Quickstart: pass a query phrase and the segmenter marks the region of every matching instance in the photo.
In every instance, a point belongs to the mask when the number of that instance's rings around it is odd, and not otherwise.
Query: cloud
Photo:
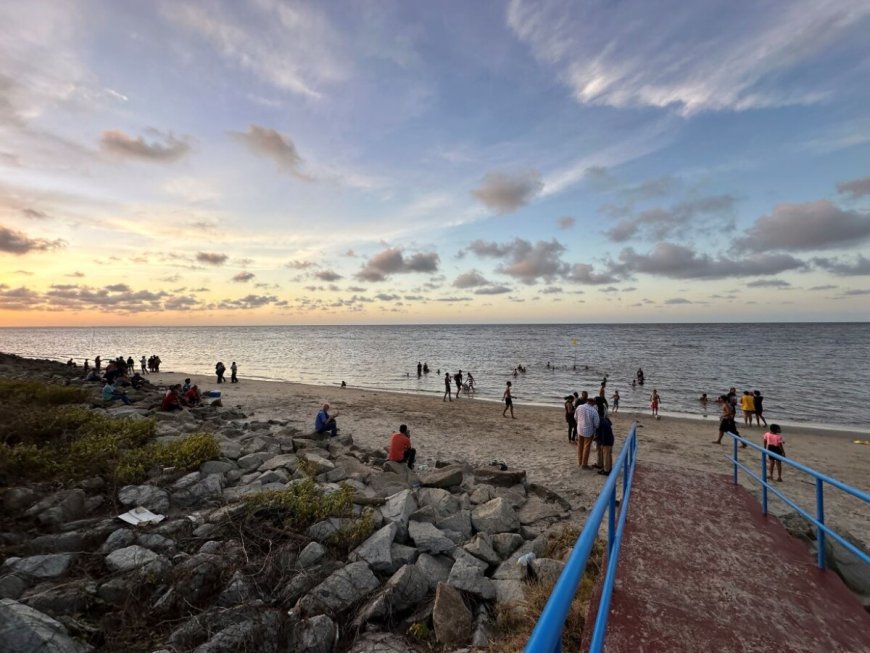
[[[543,184],[540,172],[532,169],[512,173],[493,171],[486,174],[477,188],[470,193],[486,207],[498,213],[510,213],[523,206],[543,189]]]
[[[390,301],[396,301],[402,299],[401,295],[394,294],[380,293],[375,295],[375,298],[381,301],[389,302]]]
[[[824,285],[820,285],[811,287],[806,290],[813,291],[819,291],[830,290],[838,288],[838,285],[826,284]]]
[[[663,303],[667,305],[675,305],[692,304],[693,302],[681,297],[677,297],[675,298],[671,298],[664,301]]]
[[[167,163],[177,161],[189,152],[191,146],[171,134],[165,134],[157,130],[149,130],[149,135],[154,139],[149,143],[141,136],[135,139],[119,130],[110,130],[103,132],[100,141],[100,145],[103,150],[116,156],[152,162]]]
[[[480,273],[476,270],[472,270],[461,274],[455,279],[452,285],[457,288],[465,289],[488,285],[490,282]]]
[[[583,3],[512,0],[507,10],[507,25],[543,67],[551,68],[579,104],[602,105],[620,108],[647,107],[673,108],[685,115],[705,110],[745,110],[754,108],[809,104],[823,100],[837,88],[849,88],[845,80],[860,79],[863,72],[863,37],[859,26],[870,12],[867,4],[797,1],[785,5],[761,3],[748,4],[735,13],[711,8],[709,3],[685,3],[675,0],[653,3],[637,0],[600,4],[592,10]],[[832,76],[829,67],[814,65],[836,45],[841,68]],[[661,23],[660,16],[679,16],[679,20]],[[659,24],[658,29],[649,29],[649,24]]]
[[[302,172],[303,161],[299,154],[293,141],[288,137],[273,129],[251,124],[246,132],[233,132],[233,136],[245,144],[251,152],[272,159],[279,167],[298,179],[311,182],[312,177]]]
[[[610,284],[619,281],[619,277],[609,272],[595,272],[594,268],[591,264],[583,263],[574,263],[567,271],[565,275],[565,280],[580,284],[593,285]]]
[[[439,257],[437,253],[417,253],[407,259],[400,248],[389,248],[372,256],[355,276],[360,280],[374,282],[384,281],[388,276],[398,273],[423,272],[434,272],[438,270]]]
[[[870,289],[851,289],[847,290],[842,293],[846,296],[859,296],[870,295]]]
[[[758,280],[747,283],[746,286],[753,288],[790,288],[791,284],[787,281],[776,279],[772,279],[770,280]]]
[[[222,265],[228,260],[228,256],[224,254],[220,253],[198,252],[195,259],[199,262],[217,266]]]
[[[323,86],[348,78],[352,67],[351,60],[345,52],[346,40],[333,27],[322,8],[317,4],[280,2],[276,0],[262,0],[246,5],[244,15],[234,2],[224,4],[175,1],[163,4],[165,16],[175,24],[202,37],[229,63],[253,74],[261,80],[278,89],[288,91],[311,100],[321,99]]]
[[[257,295],[251,294],[238,299],[227,299],[222,301],[217,304],[216,308],[220,309],[239,310],[246,310],[258,308],[272,304],[281,304],[277,297],[270,295]]]
[[[721,220],[721,215],[731,210],[737,199],[728,193],[694,199],[677,203],[669,209],[655,208],[640,212],[635,218],[620,221],[604,234],[613,242],[624,242],[640,234],[659,240],[669,237],[686,229],[686,227],[704,216],[714,223]]]
[[[575,218],[568,216],[558,218],[557,223],[559,229],[566,230],[573,228],[575,226],[576,222]]]
[[[842,262],[840,259],[822,258],[815,258],[811,260],[814,264],[827,270],[833,274],[840,276],[861,276],[870,275],[870,260],[859,253],[853,263]]]
[[[843,210],[827,200],[796,204],[784,203],[776,206],[772,213],[758,218],[754,225],[746,232],[746,236],[737,242],[737,248],[755,251],[765,251],[773,249],[796,250],[815,250],[850,247],[870,239],[870,213],[866,212]]]
[[[64,247],[67,244],[61,240],[50,241],[45,239],[36,238],[32,238],[21,232],[0,225],[0,252],[10,253],[16,255],[21,255],[36,251],[48,251]]]
[[[255,278],[255,274],[250,272],[240,272],[232,277],[232,281],[238,283],[246,283],[250,281]]]
[[[501,285],[495,285],[476,289],[473,294],[480,295],[492,295],[503,294],[511,292],[512,288],[507,286]]]
[[[294,260],[287,262],[284,266],[289,269],[302,270],[307,269],[315,265],[310,261],[304,261]]]
[[[714,257],[707,254],[698,254],[686,247],[666,242],[658,243],[648,254],[639,254],[632,248],[623,249],[619,256],[619,263],[611,264],[612,272],[625,276],[636,272],[677,279],[718,279],[722,278],[772,275],[789,270],[805,269],[806,263],[786,254],[758,254],[738,259],[732,259],[724,256]]]
[[[20,210],[23,216],[29,219],[44,220],[49,219],[52,217],[46,213],[42,211],[27,207]]]
[[[314,276],[318,279],[327,282],[333,282],[343,278],[343,276],[332,270],[323,270],[315,273]]]
[[[678,183],[675,178],[668,176],[663,176],[643,181],[639,184],[621,190],[619,194],[631,202],[645,200],[666,195],[672,191]]]
[[[479,256],[486,256],[507,259],[495,271],[515,278],[524,284],[532,285],[541,279],[549,283],[565,274],[567,266],[560,258],[566,248],[554,239],[550,241],[538,241],[534,245],[526,240],[518,238],[504,245],[475,241],[470,244],[468,249]]]
[[[549,286],[539,291],[539,294],[560,294],[564,291],[560,286]]]
[[[870,177],[865,177],[863,178],[841,183],[836,186],[839,193],[848,195],[853,199],[857,199],[866,196],[870,196]]]

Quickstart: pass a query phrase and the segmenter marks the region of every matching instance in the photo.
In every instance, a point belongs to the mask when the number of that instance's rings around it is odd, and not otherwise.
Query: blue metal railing
[[[598,498],[587,518],[583,529],[525,647],[525,653],[558,653],[561,649],[562,633],[570,606],[575,596],[606,510],[608,515],[607,569],[589,651],[598,653],[602,648],[617,565],[620,546],[628,508],[636,461],[636,423],[633,423],[622,449]],[[617,479],[622,476],[622,497],[617,515],[616,490]]]
[[[826,483],[850,495],[870,504],[870,494],[845,484],[797,462],[769,451],[754,443],[730,432],[726,434],[733,439],[733,455],[725,457],[733,463],[733,483],[738,484],[738,470],[741,469],[762,485],[762,511],[765,516],[768,511],[768,491],[772,492],[816,527],[817,551],[817,564],[820,569],[825,569],[826,563],[825,540],[828,535],[860,559],[866,564],[870,565],[870,556],[825,525],[824,502],[824,487]],[[816,482],[816,513],[815,518],[774,486],[767,482],[767,459],[775,459],[815,478]],[[738,443],[761,452],[761,476],[756,475],[749,467],[738,460]]]

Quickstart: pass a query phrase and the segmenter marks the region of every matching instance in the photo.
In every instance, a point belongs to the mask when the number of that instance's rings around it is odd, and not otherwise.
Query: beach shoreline
[[[576,448],[567,441],[567,429],[562,405],[540,406],[515,402],[516,419],[504,418],[499,403],[462,397],[446,403],[440,397],[379,390],[243,379],[238,383],[216,384],[214,375],[161,372],[147,376],[150,382],[160,385],[180,383],[188,377],[203,390],[221,390],[223,406],[241,408],[250,418],[287,420],[302,432],[311,432],[320,403],[329,402],[343,435],[351,435],[363,447],[383,448],[400,424],[407,424],[421,464],[433,466],[436,461],[459,460],[482,466],[498,460],[513,469],[526,469],[529,482],[542,484],[562,494],[577,512],[592,506],[605,478],[577,467]],[[647,414],[622,412],[613,417],[617,454],[632,422],[638,421],[639,460],[730,476],[732,468],[726,457],[732,451],[727,436],[721,445],[712,444],[718,433],[718,417],[705,420],[665,417],[657,421]],[[788,427],[783,429],[788,457],[861,490],[870,492],[870,446],[854,444],[855,432],[834,429],[821,434],[808,427]],[[840,492],[827,492],[825,509],[828,519],[864,541],[870,543],[870,517],[863,503]],[[811,514],[815,512],[815,482],[785,465],[783,491]],[[760,444],[765,428],[740,429],[743,435]],[[770,501],[772,514],[783,514],[793,510],[775,498]],[[759,453],[741,450],[753,468],[759,464]],[[752,491],[758,492],[757,484],[741,473],[739,481]]]

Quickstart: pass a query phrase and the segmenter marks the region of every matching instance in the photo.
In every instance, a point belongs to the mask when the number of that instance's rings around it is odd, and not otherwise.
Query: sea
[[[500,400],[507,380],[512,382],[515,407],[520,410],[523,403],[560,406],[565,395],[578,391],[596,392],[606,376],[608,399],[618,389],[621,411],[648,410],[650,392],[655,388],[661,397],[661,413],[715,421],[719,411],[713,400],[730,389],[761,391],[768,421],[868,432],[870,421],[870,323],[705,324],[302,326],[24,328],[0,328],[0,352],[57,360],[129,357],[160,355],[162,371],[212,374],[217,361],[238,363],[240,379],[287,381],[338,387],[342,380],[352,387],[442,396],[444,372],[473,372],[477,400]],[[643,368],[645,385],[631,387],[638,368]],[[417,362],[428,365],[430,372],[417,377]],[[703,392],[712,400],[705,408],[698,399]]]

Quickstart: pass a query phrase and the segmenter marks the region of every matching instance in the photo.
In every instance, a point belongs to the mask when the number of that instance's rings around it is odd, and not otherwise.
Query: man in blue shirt
[[[319,434],[329,431],[331,437],[336,437],[338,429],[335,419],[339,414],[337,411],[334,416],[330,416],[328,412],[330,407],[328,403],[323,403],[321,411],[316,415],[315,426],[315,431]]]

